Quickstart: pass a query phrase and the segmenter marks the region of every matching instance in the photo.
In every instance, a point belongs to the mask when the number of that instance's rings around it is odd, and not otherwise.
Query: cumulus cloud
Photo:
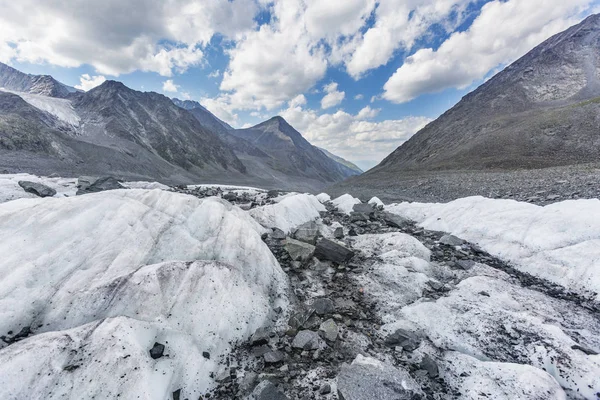
[[[484,5],[480,14],[467,31],[454,33],[436,50],[429,48],[421,49],[411,56],[406,61],[389,79],[384,86],[384,98],[397,103],[407,102],[425,93],[438,92],[450,87],[465,88],[499,66],[513,61],[550,36],[563,30],[577,22],[576,17],[590,2],[589,0],[574,0],[566,2],[561,0],[549,0],[527,1],[513,0],[505,1],[495,0]]]
[[[367,106],[362,109],[361,109],[357,115],[358,120],[359,119],[370,119],[374,118],[378,115],[381,110],[379,109],[373,109],[369,106]]]
[[[293,108],[294,107],[300,106],[306,104],[307,101],[304,95],[302,93],[291,100],[289,102],[289,106]]]
[[[177,85],[170,79],[163,82],[162,90],[165,92],[170,92],[174,93],[178,92],[179,86],[180,85]]]
[[[361,94],[357,94],[359,95],[355,95],[354,98],[356,100],[361,100],[365,97]]]
[[[322,109],[327,109],[338,105],[342,102],[345,97],[345,92],[337,90],[338,84],[334,82],[324,85],[324,91],[326,94],[321,101],[321,105]]]
[[[22,62],[47,63],[65,67],[77,67],[83,64],[93,65],[99,73],[113,76],[138,70],[156,72],[164,76],[170,76],[175,71],[180,71],[200,63],[203,57],[202,47],[218,32],[234,40],[255,25],[253,18],[258,8],[254,0],[217,0],[202,2],[191,0],[169,0],[93,1],[33,0],[7,1],[3,0],[1,4],[0,23],[0,57],[6,62],[15,59]]]
[[[95,76],[91,76],[88,74],[84,74],[80,76],[80,84],[75,86],[75,88],[80,90],[87,91],[92,89],[100,85],[107,80],[103,75]]]
[[[199,101],[203,106],[220,119],[227,123],[232,125],[236,125],[238,121],[238,114],[235,113],[230,100],[227,96],[222,95],[214,98],[204,98]]]
[[[367,168],[372,167],[427,124],[431,120],[424,117],[409,117],[402,119],[377,122],[366,121],[366,112],[353,115],[341,110],[334,113],[318,114],[316,111],[299,107],[291,107],[282,111],[281,115],[313,144],[326,149],[349,160],[356,162],[362,167]]]

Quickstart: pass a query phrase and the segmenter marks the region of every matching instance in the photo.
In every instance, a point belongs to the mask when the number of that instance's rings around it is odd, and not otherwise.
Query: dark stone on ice
[[[308,308],[300,310],[290,317],[288,324],[292,329],[298,329],[303,327],[307,322],[313,314],[315,312],[314,308]]]
[[[210,353],[205,351],[205,352],[202,353],[203,357],[207,359],[210,359]]]
[[[323,238],[317,243],[314,255],[317,258],[322,261],[327,260],[335,262],[340,264],[351,259],[354,255],[353,251],[333,241]]]
[[[153,359],[157,359],[163,357],[165,347],[164,345],[157,342],[156,342],[150,351],[150,355]]]
[[[272,382],[266,380],[259,383],[251,394],[250,399],[255,400],[289,400],[289,398],[278,389]]]
[[[282,230],[277,228],[273,228],[271,234],[270,233],[271,238],[279,240],[282,240],[286,238],[286,234]]]
[[[368,215],[363,213],[353,212],[350,213],[350,218],[351,222],[366,221],[370,220],[369,219]]]
[[[267,193],[267,197],[270,198],[274,198],[278,196],[279,196],[279,191],[275,190],[269,190]]]
[[[588,355],[598,355],[599,353],[587,347],[577,344],[570,347],[575,350],[579,350]]]
[[[264,328],[258,328],[254,333],[251,338],[251,345],[255,346],[268,344],[269,338],[269,332]]]
[[[342,227],[339,227],[335,229],[334,234],[334,238],[339,239],[343,239],[344,237],[344,232]]]
[[[385,340],[385,344],[389,347],[393,347],[400,346],[405,350],[411,352],[415,350],[419,347],[420,343],[420,339],[415,333],[407,331],[403,329],[398,329],[393,333],[388,336]]]
[[[348,235],[351,236],[358,236],[358,235],[355,229],[354,228],[350,228],[348,232]]]
[[[265,363],[270,363],[268,364],[277,363],[283,361],[284,357],[283,353],[279,351],[269,351],[263,355]]]
[[[56,195],[56,191],[48,186],[38,183],[27,181],[19,181],[18,183],[21,188],[26,192],[31,193],[37,196],[42,197],[51,197]]]
[[[327,298],[316,298],[311,305],[312,307],[318,315],[323,315],[330,314],[334,313],[335,309],[334,303],[331,299]]]
[[[271,351],[271,348],[267,345],[260,345],[252,348],[252,353],[256,358],[261,357],[265,355],[267,353]]]
[[[464,270],[469,270],[473,268],[476,263],[474,261],[470,260],[460,260],[456,262],[456,264],[457,266]]]
[[[182,389],[178,389],[172,393],[172,396],[173,400],[180,400],[181,390]]]
[[[365,214],[368,216],[372,215],[375,211],[374,207],[370,204],[366,203],[362,203],[358,204],[354,204],[353,207],[353,211],[357,213]]]
[[[78,177],[77,189],[76,195],[80,195],[99,192],[108,190],[123,189],[124,187],[120,184],[118,180],[113,177]]]
[[[465,243],[465,241],[453,235],[445,235],[440,238],[439,242],[442,244],[449,246],[459,246]]]
[[[233,201],[237,200],[237,195],[235,194],[236,193],[230,192],[225,194],[221,197],[225,200],[229,201]]]
[[[384,221],[388,226],[397,228],[401,228],[411,223],[410,222],[410,221],[398,215],[388,212],[382,212],[382,217]]]
[[[322,385],[319,391],[319,392],[321,395],[325,395],[331,393],[331,388],[330,384],[325,384],[323,385]]]
[[[426,354],[423,358],[420,364],[421,369],[426,370],[429,376],[429,377],[434,378],[439,376],[439,369],[436,362],[433,359],[433,358]]]

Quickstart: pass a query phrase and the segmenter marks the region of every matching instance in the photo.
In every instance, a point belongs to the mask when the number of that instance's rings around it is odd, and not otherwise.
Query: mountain
[[[414,183],[410,177],[420,176],[446,180],[450,171],[511,171],[557,167],[574,168],[585,163],[597,163],[600,159],[600,76],[600,15],[592,15],[579,24],[548,39],[465,97],[455,106],[420,131],[367,173],[340,186],[364,187],[375,191],[395,185],[401,190]],[[496,189],[494,185],[486,183],[484,178],[471,174],[471,180],[481,181],[481,190],[463,194],[488,194]]]
[[[318,149],[322,151],[324,154],[330,158],[343,166],[348,168],[349,172],[349,176],[358,175],[362,174],[365,171],[363,171],[357,166],[353,163],[344,159],[344,158],[338,156],[334,154],[333,154],[325,149],[318,147]]]
[[[48,75],[32,75],[23,73],[5,64],[0,63],[0,87],[8,90],[41,95],[64,98],[70,94],[77,91],[76,89],[61,83]]]

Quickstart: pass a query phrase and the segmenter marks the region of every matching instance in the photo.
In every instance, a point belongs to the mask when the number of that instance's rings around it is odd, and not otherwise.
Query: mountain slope
[[[319,151],[320,150],[327,156],[338,163],[345,167],[349,170],[348,172],[349,176],[358,175],[359,175],[364,172],[357,166],[353,163],[328,151],[325,149],[318,147]]]
[[[46,75],[32,75],[21,72],[5,64],[0,63],[0,88],[4,88],[8,90],[54,97],[59,97],[64,98],[77,90],[59,82],[50,76]]]
[[[364,185],[374,189],[388,187],[411,175],[446,176],[446,171],[511,171],[523,169],[569,166],[599,162],[600,156],[600,15],[592,15],[582,22],[550,38],[462,99],[458,104],[428,125],[392,153],[373,169],[348,183],[355,187]],[[484,192],[472,193],[488,195],[493,185]]]

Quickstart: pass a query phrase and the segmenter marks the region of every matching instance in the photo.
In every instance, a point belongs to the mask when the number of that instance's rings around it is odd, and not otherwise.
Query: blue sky
[[[106,79],[120,80],[133,89],[163,93],[168,96],[198,100],[219,117],[236,127],[250,126],[274,115],[282,115],[310,141],[356,163],[364,169],[370,168],[426,124],[449,108],[486,79],[545,39],[598,10],[598,0],[428,0],[349,0],[324,2],[319,0],[213,0],[200,2],[192,0],[144,0],[92,2],[24,0],[4,4],[0,16],[0,60],[28,73],[52,75],[62,82],[88,90]]]

